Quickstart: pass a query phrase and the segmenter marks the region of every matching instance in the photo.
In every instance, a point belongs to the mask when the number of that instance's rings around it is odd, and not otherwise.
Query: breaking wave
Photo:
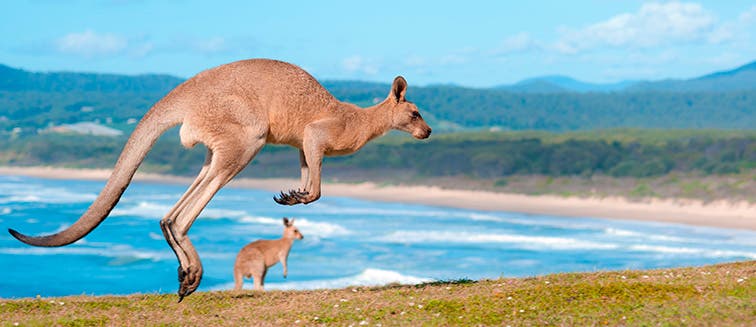
[[[692,255],[700,257],[721,258],[744,258],[752,260],[756,259],[756,253],[743,251],[706,249],[701,248],[679,247],[674,247],[658,245],[633,245],[628,247],[629,250],[635,251],[659,253],[663,254],[682,255]]]
[[[619,248],[616,244],[587,241],[572,238],[541,236],[531,236],[507,234],[495,234],[460,232],[434,231],[423,232],[413,231],[398,231],[375,239],[375,241],[407,244],[424,243],[501,243],[518,245],[523,248],[532,249],[573,250],[579,249],[584,250],[606,250]]]
[[[412,285],[434,281],[434,279],[401,274],[397,271],[368,268],[355,275],[338,278],[306,281],[298,281],[275,283],[265,283],[266,290],[276,289],[277,290],[304,290],[327,289],[336,289],[354,286],[380,286],[394,284]],[[233,281],[212,287],[213,290],[222,290],[233,289]],[[245,280],[244,289],[252,289],[252,280]]]
[[[48,187],[32,184],[0,183],[0,193],[6,197],[0,197],[0,203],[4,204],[9,203],[45,203],[54,204],[91,202],[96,198],[96,194],[92,193],[75,193],[62,188]]]
[[[155,262],[157,261],[173,259],[173,255],[164,251],[160,252],[140,249],[136,249],[128,245],[100,243],[95,244],[79,241],[76,246],[60,247],[53,248],[45,247],[24,247],[0,248],[0,253],[14,255],[29,255],[38,256],[55,255],[53,256],[66,255],[93,256],[112,258],[111,265],[118,265],[136,261],[147,260]]]
[[[340,225],[331,223],[312,221],[305,218],[295,218],[295,225],[300,227],[301,232],[306,236],[325,237],[342,236],[351,234],[351,231]],[[244,216],[239,219],[239,222],[251,224],[274,225],[281,225],[282,221],[281,218],[276,218],[257,216]]]

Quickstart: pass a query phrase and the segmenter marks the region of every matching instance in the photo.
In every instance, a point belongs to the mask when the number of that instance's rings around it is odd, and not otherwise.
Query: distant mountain
[[[659,81],[637,83],[626,90],[630,91],[662,91],[685,92],[699,92],[703,91],[710,92],[728,92],[733,91],[756,90],[756,61],[755,61],[734,69],[726,71],[717,72],[691,79],[671,79]]]
[[[725,92],[751,90],[756,90],[756,60],[734,69],[725,71],[711,73],[700,77],[688,79],[670,79],[655,81],[626,81],[605,84],[584,82],[565,76],[558,75],[537,77],[523,80],[514,84],[495,87],[495,89],[519,93],[539,93],[543,94],[573,92],[581,93],[594,92],[718,92]]]
[[[505,130],[538,130],[561,131],[626,127],[649,128],[706,128],[753,129],[756,124],[756,64],[752,63],[729,71],[718,72],[690,80],[607,84],[586,83],[562,76],[549,76],[527,80],[514,85],[487,89],[469,88],[452,85],[411,86],[407,97],[418,105],[435,131],[466,129],[495,128]],[[87,121],[96,122],[127,132],[150,107],[184,79],[166,75],[125,75],[59,72],[32,72],[0,65],[0,136],[11,131],[33,134],[50,127]],[[322,81],[323,85],[338,99],[366,107],[386,98],[390,84],[359,81]]]
[[[572,92],[607,92],[620,91],[637,82],[631,81],[626,81],[615,83],[610,83],[604,84],[583,82],[566,76],[558,75],[552,75],[527,79],[512,85],[506,85],[495,88],[514,92],[531,93],[549,93]]]
[[[0,91],[26,91],[59,92],[81,91],[86,92],[94,91],[110,93],[114,92],[123,93],[156,93],[165,94],[184,80],[170,75],[149,74],[132,76],[128,75],[62,72],[52,72],[46,73],[25,71],[0,64]]]

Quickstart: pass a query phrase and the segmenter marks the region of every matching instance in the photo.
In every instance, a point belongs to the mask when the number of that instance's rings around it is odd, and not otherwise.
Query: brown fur
[[[282,238],[275,240],[258,240],[247,245],[241,249],[237,256],[234,267],[234,274],[235,290],[241,290],[244,277],[248,278],[253,277],[254,289],[259,291],[263,291],[265,277],[268,269],[280,261],[283,267],[283,277],[286,278],[288,273],[287,262],[289,253],[294,241],[303,239],[303,235],[300,232],[294,225],[294,219],[290,220],[283,218],[283,222],[285,227]]]
[[[350,154],[356,151],[369,141],[392,129],[405,131],[420,139],[429,137],[431,129],[420,116],[415,105],[405,100],[407,82],[400,76],[395,79],[388,97],[381,103],[365,109],[337,100],[310,75],[299,67],[285,62],[263,59],[250,59],[231,63],[204,71],[184,82],[155,104],[144,116],[127,142],[106,185],[91,206],[72,226],[61,232],[46,236],[30,237],[9,229],[13,236],[25,243],[37,246],[63,246],[81,239],[102,222],[117,203],[143,159],[159,136],[169,128],[181,124],[180,135],[182,144],[188,148],[202,142],[208,149],[207,158],[196,179],[180,199],[160,222],[164,235],[179,260],[180,300],[198,287],[203,271],[200,259],[187,234],[193,222],[217,191],[245,167],[266,143],[287,144],[300,149],[302,185],[299,190],[281,194],[275,202],[288,205],[315,202],[320,196],[322,156]]]

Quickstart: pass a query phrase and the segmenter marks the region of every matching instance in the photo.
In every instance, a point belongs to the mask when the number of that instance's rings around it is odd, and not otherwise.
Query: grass
[[[251,292],[204,292],[193,294],[179,304],[175,295],[85,296],[7,300],[0,300],[0,325],[5,326],[104,326],[108,325],[215,326],[283,325],[288,326],[337,325],[404,326],[493,325],[529,326],[534,325],[609,326],[694,325],[729,326],[756,326],[756,260],[701,267],[636,271],[555,274],[537,277],[473,281],[467,279],[410,286],[390,286],[374,288],[356,287],[336,290]]]

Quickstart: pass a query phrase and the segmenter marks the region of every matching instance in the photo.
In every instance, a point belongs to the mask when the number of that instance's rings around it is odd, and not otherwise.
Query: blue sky
[[[475,87],[509,84],[530,77],[559,74],[591,82],[694,77],[714,71],[733,68],[756,59],[756,2],[739,0],[686,2],[613,0],[531,1],[284,1],[235,1],[147,0],[75,1],[36,0],[5,2],[0,13],[0,63],[33,71],[78,71],[135,74],[164,73],[189,77],[206,68],[241,59],[259,57],[274,58],[298,64],[320,79],[357,79],[389,83],[399,73],[416,85],[451,83]]]

